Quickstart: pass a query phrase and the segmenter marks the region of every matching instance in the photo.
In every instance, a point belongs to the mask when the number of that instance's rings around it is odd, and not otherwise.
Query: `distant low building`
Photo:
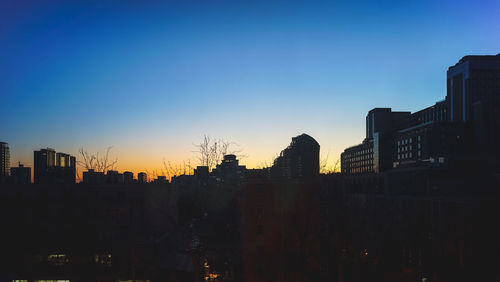
[[[111,184],[123,184],[124,182],[124,178],[123,174],[122,174],[117,171],[112,170],[108,170],[106,176],[106,183]]]
[[[24,167],[23,164],[19,163],[18,167],[12,167],[10,168],[12,181],[17,184],[30,184],[31,182],[31,168],[29,167]]]
[[[83,172],[83,183],[85,184],[89,184],[93,185],[98,184],[103,184],[105,181],[105,177],[104,172],[97,172],[93,169],[89,169],[87,172]]]
[[[166,176],[158,176],[157,179],[154,180],[154,183],[157,184],[164,184],[168,183],[168,179],[167,181]]]
[[[127,171],[126,170],[123,174],[124,182],[126,184],[134,183],[134,176],[133,172]]]
[[[138,182],[141,183],[147,183],[147,174],[144,172],[139,172],[138,175]]]

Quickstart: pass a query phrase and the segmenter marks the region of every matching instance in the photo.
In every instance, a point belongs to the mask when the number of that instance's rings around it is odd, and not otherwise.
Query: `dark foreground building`
[[[0,217],[3,233],[0,246],[2,253],[0,260],[0,280],[60,280],[83,281],[151,280],[162,281],[193,281],[193,265],[191,258],[186,250],[189,242],[186,238],[184,229],[176,228],[176,198],[166,185],[141,184],[101,185],[67,184],[52,185],[43,184],[33,185],[5,185],[0,191]]]
[[[31,168],[29,167],[24,167],[24,165],[20,163],[19,163],[18,167],[11,167],[11,178],[10,176],[11,181],[9,181],[18,184],[30,184],[31,182]]]

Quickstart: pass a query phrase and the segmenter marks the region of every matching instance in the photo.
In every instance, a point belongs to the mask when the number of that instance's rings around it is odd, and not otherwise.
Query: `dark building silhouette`
[[[292,141],[288,147],[281,152],[279,157],[275,159],[273,166],[271,168],[271,176],[274,178],[283,178],[287,179],[315,177],[315,176],[319,175],[319,154],[320,146],[316,140],[307,134],[303,134],[292,138]]]
[[[10,170],[11,178],[14,183],[19,184],[30,184],[31,182],[31,168],[29,167],[24,167],[23,164],[19,163],[18,167],[11,167]]]
[[[83,183],[88,184],[101,184],[105,183],[105,176],[104,172],[97,172],[93,169],[89,169],[88,171],[84,172],[83,173]]]
[[[495,56],[465,56],[456,64],[448,68],[447,75],[447,94],[446,99],[449,104],[451,121],[463,122],[471,131],[474,153],[482,159],[494,163],[497,167],[500,163],[500,146],[497,145],[500,141],[500,53]]]
[[[156,180],[155,178],[153,182],[155,184],[164,184],[168,183],[168,179],[167,181],[166,176],[157,176]]]
[[[147,174],[144,172],[139,172],[138,175],[138,182],[141,183],[147,183]]]
[[[112,170],[108,170],[106,174],[106,183],[113,184],[123,184],[124,182],[124,178],[123,174],[122,174],[117,171]]]
[[[89,169],[89,170],[83,173],[83,184],[111,184],[115,185],[118,184],[134,184],[138,182],[133,178],[133,172],[127,171],[122,174],[117,171],[112,170],[108,170],[106,173],[102,172],[98,172],[93,169]]]
[[[498,143],[500,139],[500,54],[495,56],[465,56],[455,65],[449,68],[447,74],[447,92],[446,99],[438,102],[434,105],[414,113],[406,112],[392,112],[390,108],[377,108],[370,111],[366,118],[366,139],[360,144],[346,149],[341,155],[341,169],[343,173],[353,174],[362,173],[376,173],[403,166],[436,165],[447,165],[451,163],[473,162],[495,167],[500,167],[500,147]]]
[[[194,171],[194,175],[199,179],[207,179],[209,176],[209,170],[208,166],[197,166],[196,170],[195,168]]]
[[[38,151],[34,151],[34,179],[36,184],[47,183],[67,183],[65,184],[75,183],[76,163],[76,157],[63,153],[58,153],[53,149],[48,148],[46,149],[42,149]]]
[[[3,255],[0,259],[0,276],[9,277],[9,281],[31,277],[29,281],[66,281],[70,280],[93,281],[137,280],[170,281],[176,272],[193,278],[192,268],[185,272],[186,266],[179,271],[176,263],[178,259],[176,248],[186,245],[185,239],[176,228],[176,211],[175,198],[170,189],[155,185],[141,185],[139,190],[136,185],[107,185],[64,184],[60,185],[45,184],[25,185],[6,185],[0,191],[2,202],[0,208],[1,230],[18,230],[14,232],[7,232],[0,243],[0,247]]]
[[[10,151],[8,145],[8,143],[2,142],[0,142],[0,182],[5,180],[9,175],[10,163]]]
[[[341,156],[341,164],[342,172],[347,173],[376,173],[384,170],[392,166],[391,151],[390,141],[393,136],[394,130],[401,127],[410,115],[410,112],[394,112],[389,108],[376,108],[368,112],[366,119],[366,137],[361,144],[346,149]]]
[[[127,171],[126,170],[123,174],[124,182],[126,184],[134,183],[134,176],[133,172]]]
[[[230,155],[225,155],[221,163],[217,165],[215,169],[213,169],[212,174],[216,179],[217,181],[222,182],[241,180],[244,177],[246,168],[245,166],[241,166],[235,155],[229,154]],[[197,171],[198,175],[202,172]]]

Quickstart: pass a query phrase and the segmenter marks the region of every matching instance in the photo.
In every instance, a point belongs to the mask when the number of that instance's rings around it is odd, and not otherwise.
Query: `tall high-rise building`
[[[289,179],[314,177],[319,175],[319,160],[320,144],[313,138],[307,134],[303,134],[292,138],[291,144],[281,152],[279,157],[275,159],[273,166],[271,168],[271,176],[274,178],[282,178]]]
[[[42,149],[38,151],[34,151],[34,178],[35,184],[46,183],[75,183],[76,165],[76,157],[63,153],[58,153],[53,149],[48,148],[46,149]]]
[[[500,141],[500,54],[495,55],[465,56],[456,64],[448,68],[447,75],[447,93],[446,100],[448,101],[450,109],[450,120],[457,122],[464,122],[470,130],[472,145],[476,154],[480,155],[482,159],[488,159],[500,166],[500,146],[497,145]]]
[[[2,142],[0,142],[0,180],[5,179],[9,176],[10,164],[10,153],[8,145],[8,143]]]

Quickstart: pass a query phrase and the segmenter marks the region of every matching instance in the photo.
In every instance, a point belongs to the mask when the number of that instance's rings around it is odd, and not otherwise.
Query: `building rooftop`
[[[493,59],[500,61],[500,53],[496,55],[468,55],[463,57],[454,65],[449,67],[448,70],[449,70],[465,62],[474,60],[475,61],[490,61]]]

